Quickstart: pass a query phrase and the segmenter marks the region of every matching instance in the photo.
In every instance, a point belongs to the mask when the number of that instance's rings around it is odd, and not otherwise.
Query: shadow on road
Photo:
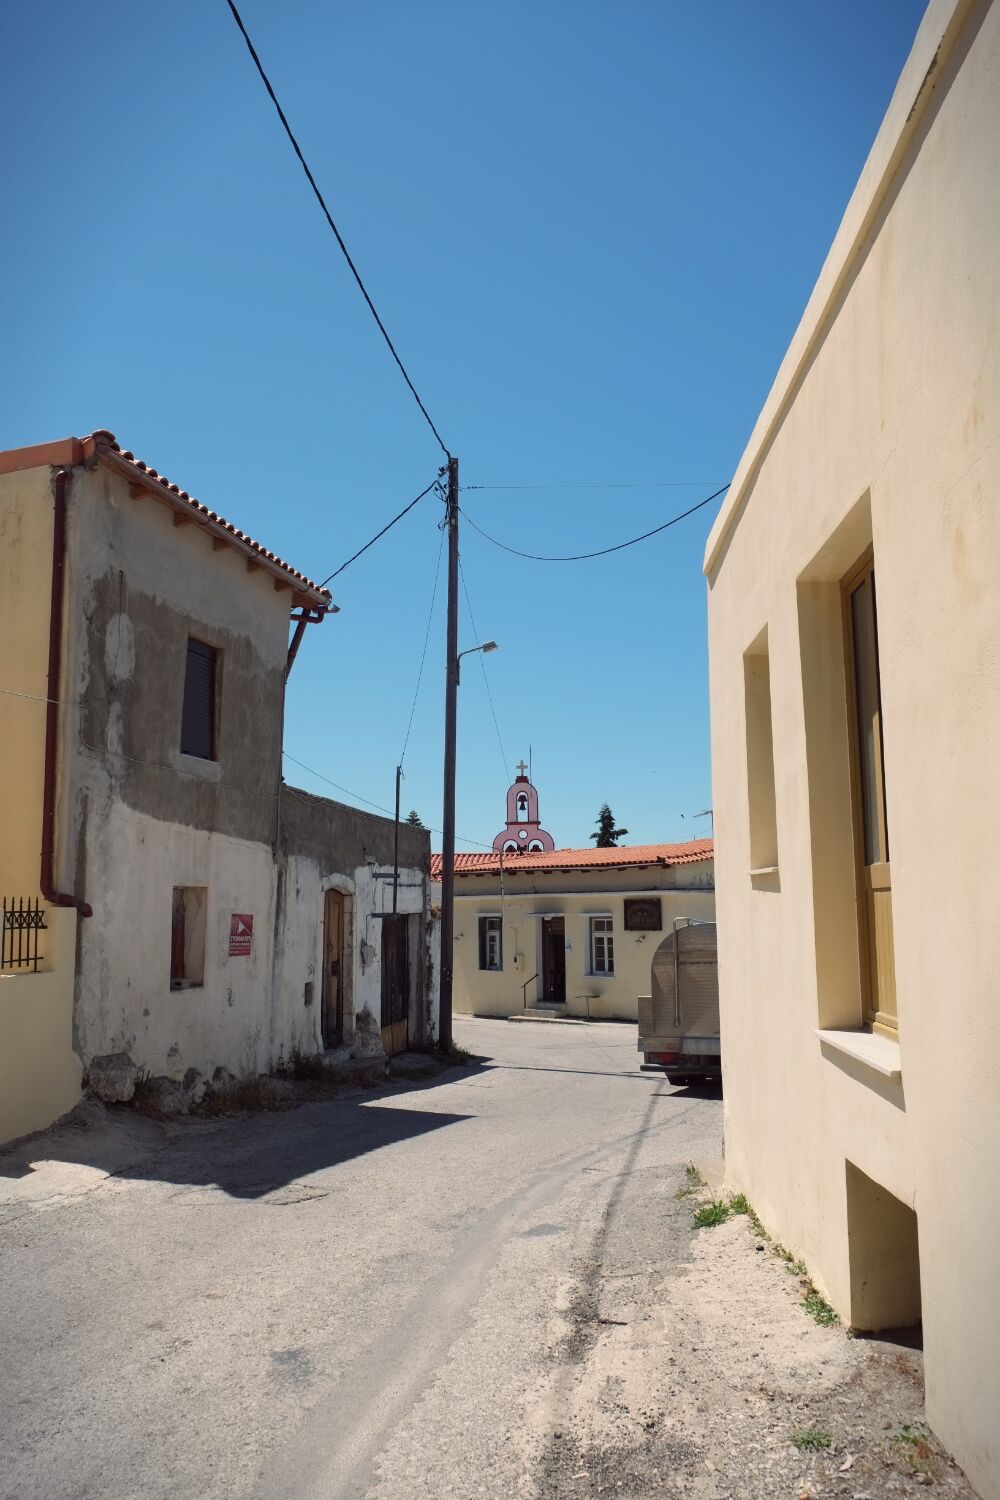
[[[723,1091],[721,1079],[698,1079],[690,1082],[677,1082],[672,1085],[680,1094],[687,1098],[710,1099],[721,1099]]]
[[[0,1153],[0,1178],[36,1179],[24,1192],[12,1187],[2,1198],[73,1194],[93,1186],[93,1171],[127,1179],[165,1182],[196,1189],[213,1188],[240,1199],[263,1199],[296,1185],[297,1197],[285,1196],[277,1201],[290,1202],[325,1193],[323,1182],[304,1182],[345,1162],[469,1119],[472,1115],[395,1107],[389,1094],[367,1099],[320,1100],[295,1109],[210,1122],[192,1118],[166,1126],[131,1112],[88,1107],[76,1118]]]
[[[584,1068],[556,1067],[546,1065],[499,1063],[487,1064],[489,1071],[517,1071],[540,1072],[563,1074],[574,1074],[580,1076],[607,1077],[632,1080],[649,1084],[651,1080],[654,1084],[663,1082],[662,1075],[642,1073],[634,1069],[624,1069],[619,1071]]]

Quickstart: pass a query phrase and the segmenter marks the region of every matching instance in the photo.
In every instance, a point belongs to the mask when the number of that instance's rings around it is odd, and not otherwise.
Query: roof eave
[[[208,533],[219,546],[233,549],[245,558],[249,571],[265,570],[272,576],[276,591],[291,590],[291,606],[320,610],[327,614],[340,612],[327,591],[309,586],[291,570],[269,557],[223,523],[202,512],[188,499],[177,493],[166,483],[110,449],[97,445],[96,458],[129,482],[133,499],[141,499],[144,494],[170,507],[176,515],[183,518],[181,524],[191,524]]]

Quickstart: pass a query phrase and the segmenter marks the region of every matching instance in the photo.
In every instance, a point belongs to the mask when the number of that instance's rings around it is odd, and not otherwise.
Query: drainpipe
[[[53,556],[51,594],[43,797],[40,889],[43,897],[49,905],[76,909],[83,918],[94,915],[91,905],[78,897],[56,890],[54,883],[55,814],[61,676],[62,635],[66,536],[67,493],[71,476],[69,470],[61,469],[55,475],[54,490]]]
[[[307,625],[321,623],[327,615],[339,613],[339,607],[331,602],[323,608],[309,608],[304,605],[298,615],[293,614],[289,617],[295,622],[295,630],[287,652],[285,671],[285,681],[287,682],[299,649]]]

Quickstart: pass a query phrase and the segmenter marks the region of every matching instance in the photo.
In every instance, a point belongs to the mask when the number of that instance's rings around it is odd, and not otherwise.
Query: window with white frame
[[[497,971],[502,970],[502,924],[500,915],[488,915],[479,917],[479,969]]]
[[[590,918],[591,973],[595,975],[614,975],[614,953],[613,920],[611,916],[595,916]]]

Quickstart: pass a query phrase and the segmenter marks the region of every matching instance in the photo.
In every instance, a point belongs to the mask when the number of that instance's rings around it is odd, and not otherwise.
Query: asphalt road
[[[425,1084],[361,1091],[276,1114],[165,1126],[119,1113],[84,1130],[51,1132],[20,1152],[0,1154],[0,1487],[5,1500],[91,1500],[95,1497],[252,1497],[256,1500],[452,1500],[547,1495],[552,1442],[558,1442],[556,1347],[578,1323],[587,1265],[598,1264],[611,1226],[627,1233],[622,1189],[639,1171],[663,1177],[666,1203],[687,1162],[721,1154],[721,1103],[714,1091],[675,1090],[661,1077],[638,1072],[634,1026],[554,1026],[459,1020],[456,1040],[488,1060]]]

